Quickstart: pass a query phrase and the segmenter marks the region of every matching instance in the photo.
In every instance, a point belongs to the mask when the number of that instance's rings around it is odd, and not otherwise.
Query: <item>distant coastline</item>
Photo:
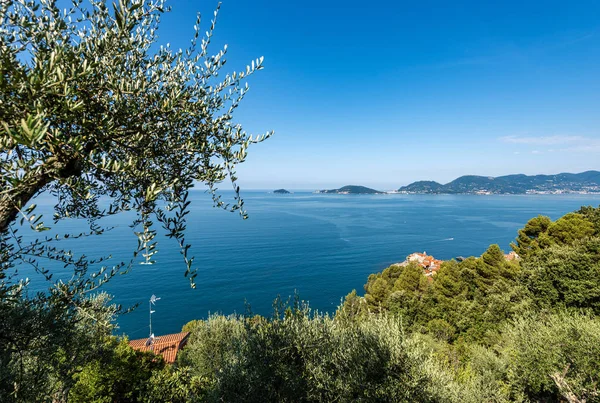
[[[482,195],[499,194],[567,194],[571,193],[584,194],[600,194],[600,171],[587,171],[575,174],[569,173],[562,173],[554,175],[535,175],[529,176],[522,174],[511,175],[496,177],[490,177],[470,175],[460,177],[446,184],[441,184],[434,181],[418,181],[398,189],[397,193],[410,194],[478,194]]]
[[[485,195],[545,195],[568,194],[600,194],[600,171],[587,171],[580,173],[562,173],[554,175],[529,175],[520,174],[492,177],[472,175],[462,176],[448,183],[444,184],[433,181],[417,181],[393,191],[380,191],[363,186],[349,185],[336,189],[320,190],[313,191],[318,194],[462,194]]]

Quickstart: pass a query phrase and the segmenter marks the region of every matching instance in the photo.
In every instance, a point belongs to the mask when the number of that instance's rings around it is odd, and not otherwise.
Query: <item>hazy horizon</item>
[[[409,181],[395,185],[384,182],[379,182],[376,180],[370,180],[364,183],[359,183],[355,181],[351,181],[347,183],[318,183],[298,185],[293,184],[286,186],[282,184],[278,185],[273,185],[265,184],[261,186],[245,186],[245,190],[274,190],[283,188],[287,190],[306,191],[321,189],[335,189],[343,186],[350,185],[364,186],[380,190],[395,190],[401,187],[417,181],[434,181],[443,184],[447,183],[462,176],[470,175],[488,177],[496,177],[519,174],[524,174],[529,176],[538,175],[555,175],[565,173],[577,174],[588,171],[598,171],[598,169],[592,169],[594,168],[582,171],[574,172],[543,172],[535,173],[513,172],[497,175],[487,175],[479,173],[468,173],[454,177],[450,180],[442,181],[431,178],[422,178]],[[378,184],[381,186],[372,185],[373,183]]]

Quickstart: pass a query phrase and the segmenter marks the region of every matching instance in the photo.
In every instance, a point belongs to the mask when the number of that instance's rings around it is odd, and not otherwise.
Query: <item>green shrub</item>
[[[600,381],[600,319],[587,315],[564,311],[548,315],[539,315],[516,319],[512,325],[506,327],[503,333],[502,348],[501,354],[507,365],[507,379],[515,397],[523,393],[531,400],[550,401],[558,401],[563,400],[567,391],[557,384],[567,385],[575,395],[588,401],[600,401],[597,385]]]
[[[447,386],[452,380],[452,374],[435,360],[429,349],[416,339],[407,337],[398,318],[370,315],[364,317],[359,321],[342,321],[326,315],[312,314],[308,308],[286,310],[284,317],[267,320],[251,320],[243,318],[213,316],[203,323],[193,327],[190,341],[180,362],[189,365],[194,373],[209,376],[212,390],[208,392],[208,399],[214,401],[277,401],[281,402],[312,401],[379,401],[383,402],[444,401],[451,399]]]
[[[128,345],[127,339],[118,341],[114,336],[107,341],[103,352],[89,361],[75,377],[76,382],[69,394],[69,402],[93,402],[97,403],[106,402],[137,401],[144,396],[148,396],[150,387],[149,382],[155,372],[160,371],[165,367],[164,361],[153,353],[136,351]]]
[[[524,274],[524,282],[529,289],[534,300],[538,306],[545,308],[567,308],[592,309],[596,314],[600,314],[600,237],[594,237],[574,242],[568,246],[554,246],[547,248],[523,262]]]

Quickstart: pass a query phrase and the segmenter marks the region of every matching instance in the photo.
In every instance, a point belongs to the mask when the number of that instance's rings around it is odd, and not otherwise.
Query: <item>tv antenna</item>
[[[160,300],[162,298],[157,297],[153,294],[150,299],[149,302],[149,337],[146,343],[146,346],[152,346],[154,342],[155,337],[152,331],[152,314],[156,312],[153,309],[153,305],[155,305],[156,301]]]

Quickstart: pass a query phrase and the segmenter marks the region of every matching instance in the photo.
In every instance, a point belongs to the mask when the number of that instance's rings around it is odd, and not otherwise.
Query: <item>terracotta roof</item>
[[[407,256],[406,260],[400,265],[405,266],[411,262],[415,262],[424,269],[424,273],[428,278],[428,280],[432,280],[430,276],[436,273],[441,267],[441,264],[445,261],[436,259],[432,256],[425,253],[427,252],[420,253],[416,252]]]
[[[164,335],[155,337],[154,342],[151,346],[146,346],[147,338],[142,339],[130,340],[129,345],[136,350],[141,351],[152,351],[156,354],[162,355],[165,361],[166,362],[171,364],[175,362],[176,356],[179,350],[183,348],[187,342],[190,332],[180,332],[182,333]]]

